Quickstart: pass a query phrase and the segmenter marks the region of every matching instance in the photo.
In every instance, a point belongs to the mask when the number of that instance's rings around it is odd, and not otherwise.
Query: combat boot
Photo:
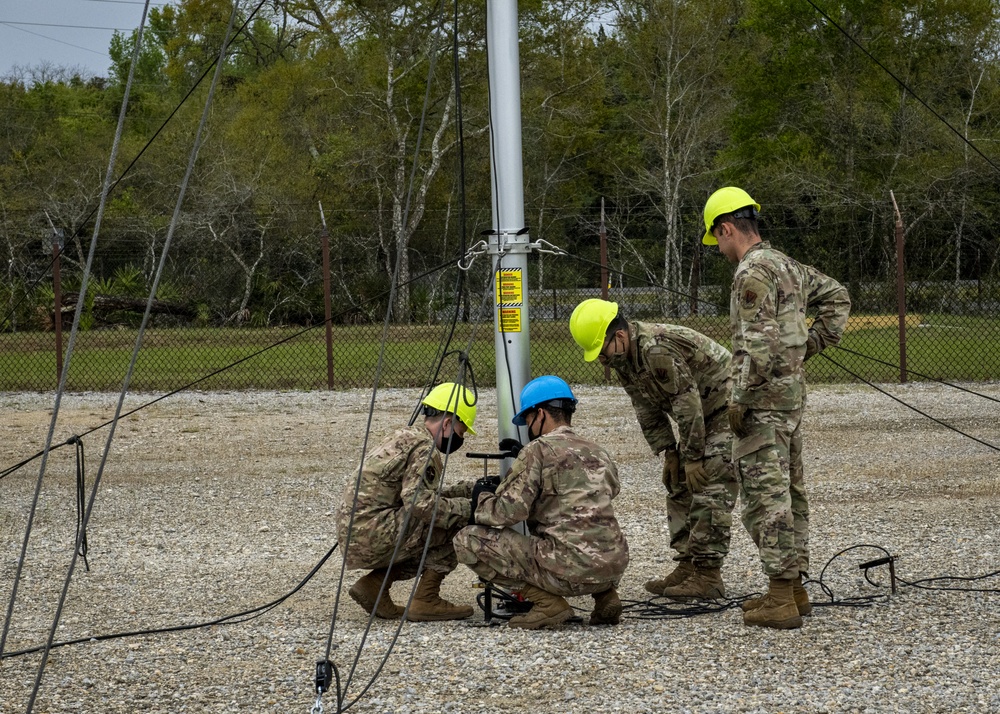
[[[455,605],[445,600],[440,597],[440,588],[445,574],[425,568],[419,580],[407,614],[407,619],[411,621],[434,621],[464,619],[470,617],[473,613],[473,609],[468,606]]]
[[[794,629],[802,626],[802,618],[795,603],[793,593],[793,581],[789,579],[783,579],[771,578],[768,593],[762,598],[762,602],[757,608],[745,611],[743,617],[745,625],[767,627],[777,629]]]
[[[664,588],[662,595],[672,598],[681,599],[702,598],[707,599],[724,598],[726,592],[719,568],[700,567],[696,566],[693,573],[682,582],[675,586]]]
[[[808,593],[802,583],[802,577],[800,576],[792,580],[793,590],[793,598],[796,604],[798,611],[801,616],[807,616],[811,614],[813,608],[809,600]],[[748,599],[741,603],[741,610],[748,611],[757,608],[763,603],[764,596],[756,598]]]
[[[695,568],[693,564],[690,560],[682,560],[677,565],[673,571],[663,578],[648,581],[643,585],[647,591],[657,595],[662,595],[664,589],[678,585],[694,572]]]
[[[563,597],[553,594],[531,585],[525,584],[521,590],[521,594],[534,605],[529,612],[511,618],[508,624],[509,628],[533,630],[560,625],[571,617],[573,612],[572,608]]]
[[[397,619],[403,615],[403,608],[396,605],[392,600],[390,594],[390,588],[396,577],[386,568],[380,568],[372,571],[358,580],[349,590],[350,597],[362,607],[367,613],[371,614],[374,608],[376,617],[384,619]],[[378,600],[378,595],[383,581],[386,577],[387,571],[390,572],[382,597]]]
[[[613,586],[604,592],[593,594],[595,605],[589,621],[589,625],[616,625],[620,623],[622,610],[622,606],[616,590]]]

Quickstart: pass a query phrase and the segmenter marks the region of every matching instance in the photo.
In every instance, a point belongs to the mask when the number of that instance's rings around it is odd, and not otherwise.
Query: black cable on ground
[[[141,636],[185,631],[226,624],[242,624],[262,615],[281,604],[304,587],[318,572],[339,546],[335,543],[313,568],[294,588],[275,600],[260,606],[205,622],[150,629],[90,636],[71,640],[52,643],[50,650],[72,645]],[[44,649],[43,645],[0,654],[0,660],[17,657],[40,652]]]
[[[871,549],[883,554],[882,558],[855,566],[862,568],[864,580],[874,587],[884,590],[891,586],[873,580],[871,574],[874,569],[897,559],[884,547],[868,544],[858,544],[844,549],[833,555],[823,567],[817,579],[803,578],[803,585],[808,589],[819,589],[825,598],[810,597],[810,603],[814,608],[829,607],[868,607],[881,602],[888,602],[891,594],[884,592],[844,597],[838,596],[826,579],[827,571],[839,560],[851,552],[862,549]],[[658,596],[645,601],[623,600],[623,619],[650,620],[663,620],[682,619],[709,614],[715,614],[732,609],[738,609],[745,600],[760,596],[759,592],[740,597],[713,599],[696,599],[686,602]],[[891,577],[898,584],[919,589],[957,592],[1000,593],[1000,588],[977,588],[936,584],[941,583],[972,583],[994,578],[1000,579],[1000,570],[976,576],[938,576],[909,581],[895,573],[893,568]]]
[[[732,609],[739,609],[741,603],[754,595],[749,595],[742,598],[696,599],[688,601],[675,600],[664,596],[655,596],[646,601],[638,600],[622,600],[623,609],[622,614],[623,619],[650,620],[663,620],[684,619],[703,615],[720,613]]]

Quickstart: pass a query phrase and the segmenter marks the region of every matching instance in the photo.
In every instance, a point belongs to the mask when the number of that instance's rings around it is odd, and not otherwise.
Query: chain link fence
[[[202,390],[363,388],[372,386],[381,359],[381,386],[422,386],[433,377],[446,340],[451,339],[437,379],[454,379],[458,369],[457,351],[467,353],[477,386],[495,385],[492,276],[486,255],[476,260],[460,282],[455,260],[431,268],[405,285],[409,319],[382,326],[390,297],[385,275],[347,281],[343,272],[335,276],[329,354],[323,304],[321,261],[316,256],[303,259],[298,294],[274,294],[273,305],[296,301],[295,324],[272,325],[275,312],[247,302],[246,296],[272,290],[217,262],[194,261],[168,272],[135,362],[130,390],[156,392],[190,388]],[[897,285],[894,274],[880,280],[846,281],[854,306],[841,346],[808,363],[807,371],[812,382],[870,381],[897,382],[904,378],[899,364],[905,359],[909,380],[931,378],[962,382],[1000,379],[1000,282],[987,280],[914,280],[905,284],[906,315],[902,329],[897,309]],[[132,267],[127,255],[149,254],[148,245],[125,246],[123,256],[106,255],[89,285],[65,385],[69,391],[120,391],[135,348],[150,271]],[[62,272],[58,312],[51,267],[40,262],[35,280],[0,290],[0,391],[49,391],[58,387],[58,368],[68,348],[77,295],[79,266]],[[585,363],[568,330],[568,317],[581,299],[600,297],[601,267],[589,254],[564,256],[531,256],[528,270],[531,374],[555,373],[574,383],[604,383],[606,371],[597,363]],[[630,319],[682,323],[729,346],[728,308],[730,267],[713,252],[703,252],[705,282],[698,285],[689,273],[684,288],[662,288],[648,268],[617,255],[609,265],[607,294]],[[217,299],[214,308],[185,297],[193,280],[209,274]],[[57,316],[62,320],[62,333],[57,341]]]

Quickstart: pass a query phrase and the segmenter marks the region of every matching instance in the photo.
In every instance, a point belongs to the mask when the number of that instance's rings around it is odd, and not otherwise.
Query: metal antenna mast
[[[519,61],[516,0],[490,0],[487,4],[487,27],[491,138],[493,229],[487,243],[495,280],[494,306],[498,433],[499,439],[517,438],[524,443],[528,435],[521,436],[511,420],[516,412],[520,391],[530,378],[529,327],[527,257],[532,248],[524,218]],[[501,465],[501,475],[509,468],[511,460],[506,458]]]

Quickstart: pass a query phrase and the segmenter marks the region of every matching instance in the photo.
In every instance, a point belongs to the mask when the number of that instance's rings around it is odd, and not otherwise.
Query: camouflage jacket
[[[751,247],[743,257],[736,270],[731,295],[730,318],[733,337],[733,401],[759,409],[788,410],[802,408],[805,398],[804,360],[830,345],[837,345],[844,331],[851,307],[847,290],[836,281],[810,266],[801,264],[762,242]],[[818,314],[811,326],[807,326],[806,313],[809,308],[817,308]]]
[[[503,527],[526,521],[530,533],[536,537],[532,556],[541,567],[567,581],[575,583],[595,583],[619,580],[629,561],[627,542],[615,516],[611,502],[619,493],[620,485],[615,464],[608,453],[596,444],[577,435],[567,426],[561,426],[524,446],[495,493],[480,496],[475,521],[481,525]]]
[[[405,552],[421,545],[432,513],[437,489],[442,477],[442,455],[434,446],[432,437],[422,423],[398,430],[366,456],[355,500],[355,478],[348,478],[337,515],[338,541],[346,545],[352,505],[356,505],[351,537],[347,555],[347,568],[364,568],[383,561],[391,555],[411,504],[412,514],[401,549]],[[435,528],[445,528],[468,522],[471,511],[470,499],[473,484],[470,480],[444,489],[435,515]]]
[[[673,448],[676,442],[670,418],[678,425],[680,454],[687,461],[703,459],[706,454],[706,425],[712,417],[725,409],[730,393],[730,353],[722,345],[696,331],[679,325],[629,322],[631,349],[624,365],[615,367],[618,378],[631,400],[644,436],[654,453]]]

